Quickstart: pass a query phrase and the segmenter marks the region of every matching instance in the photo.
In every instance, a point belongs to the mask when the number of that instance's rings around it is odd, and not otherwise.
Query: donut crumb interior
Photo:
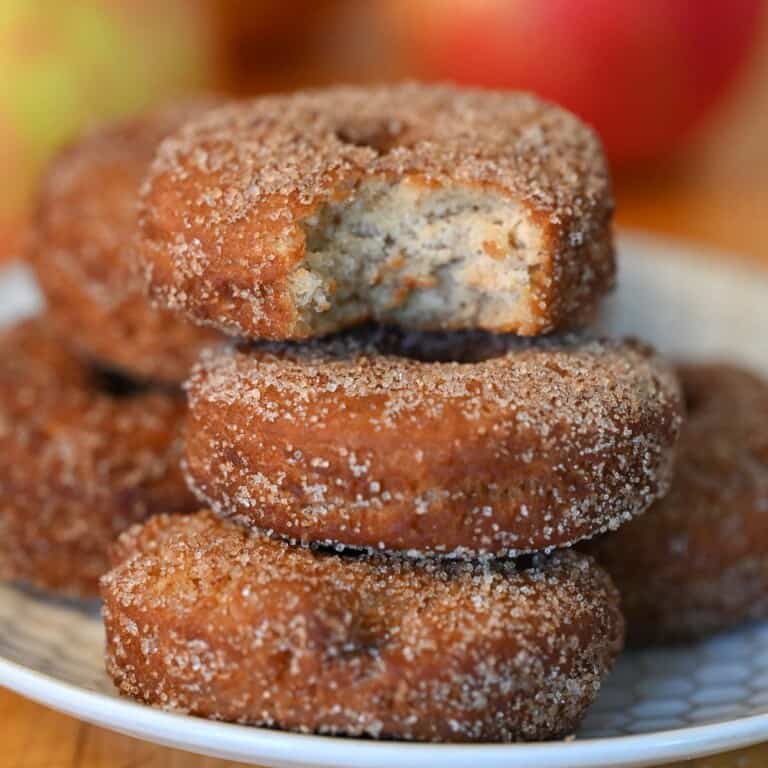
[[[496,329],[525,327],[534,324],[538,310],[534,287],[536,273],[546,266],[541,233],[518,203],[489,191],[470,187],[438,187],[407,177],[394,184],[379,180],[361,184],[353,195],[342,202],[327,203],[302,223],[307,244],[305,257],[290,278],[292,296],[307,326],[318,333],[370,312],[375,320],[426,329],[469,327]]]

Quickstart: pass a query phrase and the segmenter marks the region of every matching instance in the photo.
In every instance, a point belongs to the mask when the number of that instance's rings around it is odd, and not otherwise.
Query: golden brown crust
[[[108,568],[107,548],[116,535],[130,525],[160,511],[193,511],[196,502],[187,490],[178,465],[181,451],[180,430],[185,407],[182,398],[169,392],[144,390],[113,395],[116,385],[126,388],[126,381],[107,380],[67,353],[51,332],[47,317],[31,320],[0,334],[0,455],[5,457],[0,466],[0,577],[24,581],[62,593],[77,595],[96,595],[99,577]]]
[[[613,533],[588,543],[586,547],[613,575],[621,591],[631,641],[636,644],[688,640],[723,629],[745,619],[768,617],[768,383],[748,372],[729,365],[684,365],[679,371],[690,414],[681,436],[678,463],[670,493],[641,517]]]
[[[529,343],[519,339],[478,334],[399,335],[366,331],[300,345],[263,344],[240,350],[225,349],[206,355],[187,384],[190,406],[186,461],[190,482],[200,498],[223,516],[232,516],[289,539],[383,549],[459,554],[525,552],[565,545],[616,526],[644,509],[667,490],[681,409],[676,378],[649,350],[632,343],[591,341],[572,336]],[[423,362],[424,358],[467,356],[476,363]],[[391,338],[396,337],[395,350],[423,358],[419,360],[392,355]]]
[[[117,566],[102,579],[108,670],[122,694],[165,708],[218,719],[303,731],[431,741],[508,741],[558,738],[572,732],[622,646],[623,624],[614,587],[592,560],[574,552],[535,557],[527,569],[516,570],[512,561],[482,564],[407,560],[382,556],[349,557],[286,545],[203,512],[185,517],[159,516],[125,534],[116,550]]]
[[[43,180],[31,240],[30,257],[49,305],[49,318],[60,336],[92,359],[140,377],[175,384],[184,379],[202,346],[216,340],[216,333],[194,326],[171,312],[151,308],[133,264],[138,190],[158,143],[185,119],[203,111],[203,103],[174,108],[100,128],[67,148],[53,162]]]
[[[572,115],[527,94],[480,91],[433,85],[406,84],[363,88],[341,87],[264,98],[219,109],[185,126],[162,144],[146,185],[141,216],[142,239],[140,253],[150,291],[160,302],[234,335],[271,339],[304,338],[372,318],[363,314],[339,320],[339,327],[309,327],[290,291],[291,276],[308,251],[304,224],[326,205],[351,199],[362,184],[376,179],[392,184],[410,180],[433,187],[479,189],[519,203],[542,234],[538,251],[544,262],[530,282],[534,315],[514,327],[482,327],[531,335],[581,324],[592,315],[599,298],[612,286],[614,271],[611,223],[613,205],[606,163],[597,136]]]

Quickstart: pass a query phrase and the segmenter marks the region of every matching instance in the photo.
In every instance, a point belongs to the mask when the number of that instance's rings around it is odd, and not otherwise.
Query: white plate
[[[167,713],[117,698],[102,668],[102,631],[96,607],[51,600],[22,589],[0,585],[0,683],[39,702],[110,729],[158,743],[218,757],[268,766],[346,766],[358,768],[423,767],[472,768],[640,766],[722,751],[768,739],[768,622],[750,625],[691,647],[624,654],[574,740],[528,745],[424,745],[308,736],[220,723]],[[722,357],[768,371],[768,274],[727,265],[727,257],[708,258],[706,254],[689,254],[683,247],[636,235],[621,237],[620,287],[603,316],[602,325],[616,332],[635,334],[654,342],[662,351],[695,359]],[[39,303],[32,282],[18,269],[0,276],[0,322],[35,311]]]

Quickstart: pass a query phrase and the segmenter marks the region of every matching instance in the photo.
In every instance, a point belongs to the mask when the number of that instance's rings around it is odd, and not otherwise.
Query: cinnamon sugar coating
[[[569,113],[527,94],[495,92],[410,83],[392,86],[334,88],[267,97],[224,107],[187,124],[162,143],[143,192],[141,257],[150,294],[163,304],[228,333],[253,338],[296,339],[322,335],[370,320],[426,330],[473,328],[533,335],[585,323],[612,282],[615,268],[611,234],[612,196],[605,159],[595,134]]]
[[[351,557],[287,545],[203,512],[185,517],[159,516],[123,535],[115,551],[116,567],[102,579],[108,670],[121,694],[168,709],[216,719],[308,732],[430,741],[507,741],[551,739],[572,733],[622,646],[623,623],[614,586],[590,558],[571,551],[536,557],[516,567],[512,561],[477,564],[460,561],[420,561],[377,555]]]
[[[66,343],[92,359],[138,377],[172,383],[183,381],[202,346],[216,340],[217,333],[196,327],[174,313],[153,309],[143,294],[143,287],[135,268],[134,241],[137,225],[136,209],[139,186],[160,140],[186,119],[205,110],[212,102],[181,106],[100,127],[65,149],[55,158],[44,177],[34,221],[29,255],[49,306],[49,320]]]
[[[51,331],[47,317],[33,319],[0,334],[0,453],[4,458],[0,465],[0,576],[71,595],[96,595],[99,577],[108,569],[107,549],[114,537],[128,526],[160,511],[192,511],[196,505],[179,470],[181,449],[180,430],[185,407],[182,397],[165,391],[134,390],[129,382],[95,371],[66,352]]]
[[[636,644],[689,640],[721,630],[743,620],[768,617],[768,382],[747,371],[726,364],[686,365],[679,369],[689,412],[680,442],[679,457],[670,493],[637,520],[611,534],[589,542],[587,548],[610,571],[620,589],[631,639]]]
[[[214,510],[296,542],[462,555],[521,553],[563,546],[619,525],[644,510],[668,489],[681,408],[678,384],[671,371],[651,351],[635,343],[589,340],[571,336],[530,341],[482,334],[400,334],[369,329],[332,339],[300,344],[276,343],[213,351],[203,357],[187,384],[190,408],[185,464],[192,489]],[[470,362],[439,362],[460,357]]]

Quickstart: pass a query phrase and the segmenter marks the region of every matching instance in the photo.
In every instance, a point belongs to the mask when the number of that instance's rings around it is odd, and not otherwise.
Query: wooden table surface
[[[768,34],[751,72],[707,134],[691,144],[683,156],[644,175],[620,175],[617,181],[618,224],[655,231],[728,251],[727,258],[753,260],[768,265]],[[191,755],[149,744],[93,727],[25,700],[9,692],[0,690],[0,768],[221,768],[235,764]],[[768,764],[768,744],[737,752],[687,763],[690,768],[762,768]]]

